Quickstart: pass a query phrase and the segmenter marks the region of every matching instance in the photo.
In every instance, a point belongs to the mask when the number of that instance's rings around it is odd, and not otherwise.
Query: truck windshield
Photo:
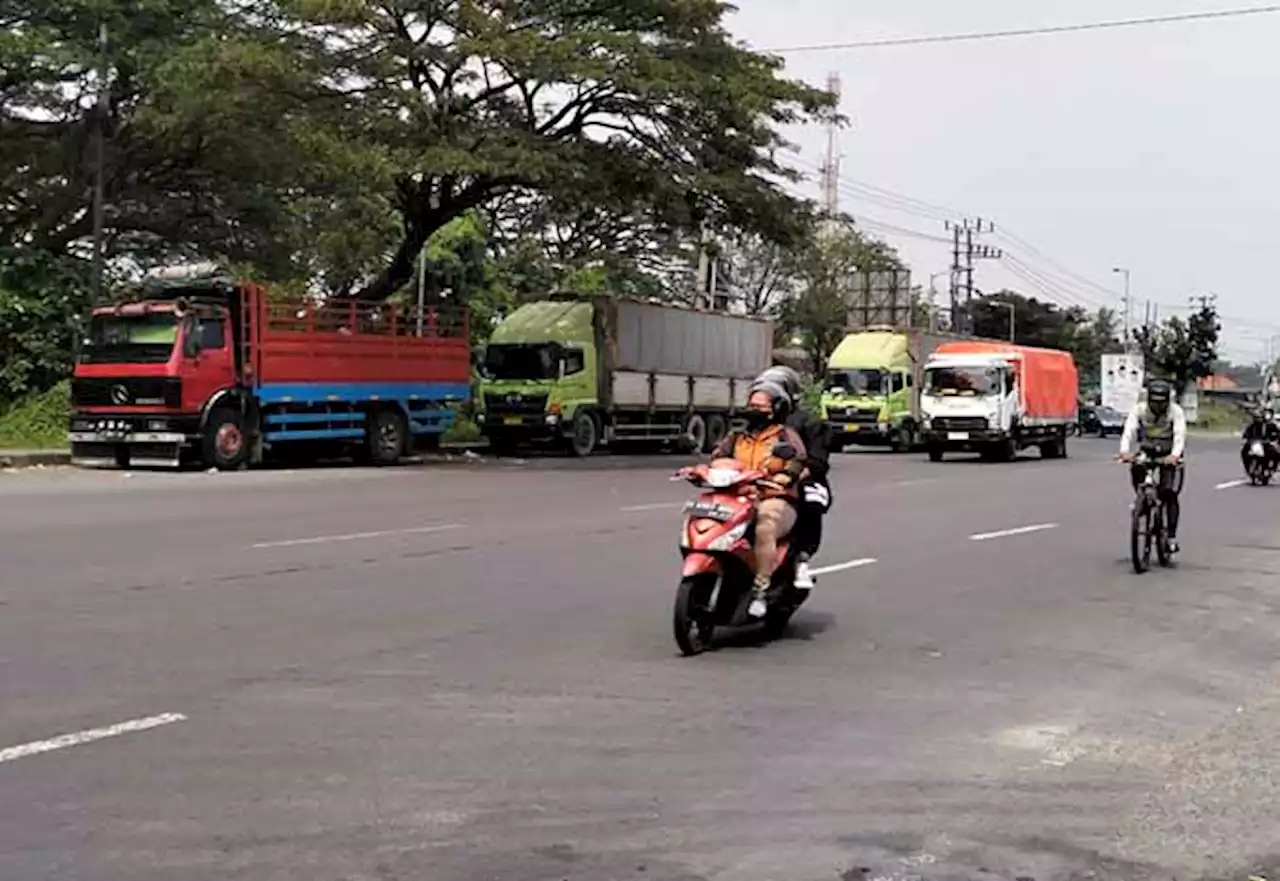
[[[178,337],[178,322],[176,316],[164,313],[131,316],[115,315],[96,315],[91,318],[81,357],[83,363],[164,363],[168,361]]]
[[[877,369],[853,369],[851,370],[829,370],[826,379],[826,392],[841,392],[848,395],[882,395],[888,392],[887,374]]]
[[[552,343],[533,344],[491,344],[485,352],[484,373],[487,378],[498,380],[550,380],[559,378],[560,347]]]
[[[926,370],[926,388],[929,393],[935,395],[951,395],[980,396],[999,392],[1001,385],[1001,375],[999,369],[974,367],[939,367]]]

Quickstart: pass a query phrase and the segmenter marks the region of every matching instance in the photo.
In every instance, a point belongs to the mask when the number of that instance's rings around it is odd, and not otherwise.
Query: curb
[[[33,451],[15,450],[13,451],[0,451],[0,469],[15,469],[41,467],[65,466],[71,463],[70,450],[37,450]],[[484,442],[449,442],[441,444],[441,452],[471,452],[487,449],[488,444]]]

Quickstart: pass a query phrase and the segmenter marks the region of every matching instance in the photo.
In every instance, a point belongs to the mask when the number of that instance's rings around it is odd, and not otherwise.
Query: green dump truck
[[[590,455],[599,445],[617,446],[629,441],[673,442],[683,449],[709,450],[724,437],[737,410],[743,408],[750,380],[771,364],[773,329],[768,321],[635,300],[601,297],[588,300],[550,300],[525,304],[509,315],[493,332],[481,363],[481,428],[495,452],[503,453],[529,443],[562,445],[578,456]]]
[[[960,338],[951,335],[889,328],[872,328],[848,334],[829,357],[821,401],[823,414],[831,434],[833,451],[854,445],[885,446],[897,451],[911,450],[919,445],[921,424],[919,388],[925,361],[940,343]]]

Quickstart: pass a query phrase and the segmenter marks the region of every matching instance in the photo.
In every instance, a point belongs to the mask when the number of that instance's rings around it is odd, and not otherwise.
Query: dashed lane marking
[[[812,569],[810,574],[817,576],[866,566],[874,564],[879,561],[875,558],[863,558]]]
[[[44,753],[81,745],[126,734],[139,732],[187,720],[185,715],[174,713],[168,713],[129,721],[110,726],[61,735],[53,738],[0,749],[0,764]]]
[[[1057,528],[1060,524],[1054,523],[1044,523],[990,532],[974,534],[969,536],[970,541],[983,541],[1044,531]]]
[[[465,528],[465,524],[444,524],[433,526],[322,536],[256,543],[250,547],[254,549],[277,548],[354,541],[401,535],[427,534]]]

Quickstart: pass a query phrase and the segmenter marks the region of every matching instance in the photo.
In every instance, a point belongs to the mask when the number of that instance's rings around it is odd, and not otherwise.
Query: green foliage
[[[29,397],[0,413],[0,449],[56,449],[65,447],[70,416],[70,391],[68,382],[63,381],[43,393]]]
[[[1218,343],[1221,327],[1214,305],[1205,305],[1187,320],[1174,315],[1157,327],[1142,327],[1133,331],[1133,337],[1145,359],[1148,375],[1159,375],[1169,379],[1180,392],[1186,389],[1197,379],[1211,375],[1217,358]]]
[[[77,333],[76,316],[86,308],[89,295],[86,266],[73,258],[61,258],[29,249],[20,250],[0,248],[0,409],[19,398],[48,388],[68,375],[72,367]]]
[[[905,268],[894,250],[884,243],[867,237],[851,225],[832,225],[818,234],[799,259],[800,291],[795,297],[782,303],[779,309],[779,330],[783,335],[798,334],[811,357],[811,372],[816,376],[824,375],[827,359],[846,333],[849,321],[851,282],[856,272],[870,273]]]
[[[1212,432],[1233,433],[1243,430],[1249,419],[1249,414],[1246,408],[1233,403],[1207,402],[1202,396],[1199,408],[1198,419],[1195,426],[1196,430]]]
[[[1073,354],[1084,384],[1098,383],[1101,355],[1124,351],[1116,315],[1112,310],[1104,309],[1092,314],[1079,307],[1066,308],[1012,291],[1006,290],[976,298],[971,305],[975,336],[993,339],[1009,339],[1010,305],[1013,310],[1015,342],[1024,345],[1065,350]]]

